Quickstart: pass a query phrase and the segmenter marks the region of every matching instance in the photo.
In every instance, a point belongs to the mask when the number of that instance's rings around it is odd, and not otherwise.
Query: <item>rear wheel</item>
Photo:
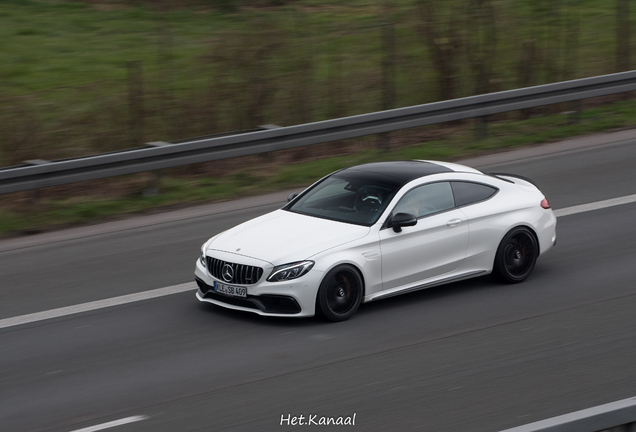
[[[318,293],[317,300],[317,309],[323,317],[330,321],[344,321],[351,317],[357,310],[361,303],[363,294],[363,285],[362,280],[358,272],[353,266],[347,265],[340,265],[329,271],[321,283]]]
[[[498,248],[495,259],[493,271],[494,276],[503,282],[512,283],[517,283],[526,279],[531,273],[535,265],[539,252],[538,243],[533,233],[527,227],[517,227],[508,232],[501,242]]]

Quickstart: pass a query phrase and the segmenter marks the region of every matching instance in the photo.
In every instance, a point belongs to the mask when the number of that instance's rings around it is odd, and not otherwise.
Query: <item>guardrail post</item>
[[[570,104],[571,109],[569,112],[569,119],[568,124],[572,125],[580,123],[581,117],[581,112],[582,110],[581,105],[581,100],[575,100],[577,101],[572,101]]]
[[[262,152],[258,154],[258,157],[262,160],[271,162],[273,159],[273,154],[270,152]],[[258,126],[258,129],[263,130],[270,130],[277,129],[281,128],[281,126],[273,124],[265,124],[267,125],[262,125]]]
[[[476,119],[477,123],[475,127],[475,131],[476,139],[480,140],[484,139],[488,137],[488,118],[487,116],[483,116]]]
[[[42,195],[41,193],[41,189],[37,188],[39,189],[34,189],[32,194],[31,194],[29,199],[32,205],[33,205],[40,201]],[[30,160],[27,160],[23,161],[24,164],[34,166],[41,165],[45,165],[50,163],[50,161],[39,159],[34,159]]]
[[[162,176],[161,170],[152,170],[151,173],[152,178],[150,186],[143,191],[142,194],[145,197],[155,196],[159,194],[161,186],[161,182]],[[153,147],[162,147],[172,145],[169,143],[161,141],[153,142],[146,143],[146,146]]]

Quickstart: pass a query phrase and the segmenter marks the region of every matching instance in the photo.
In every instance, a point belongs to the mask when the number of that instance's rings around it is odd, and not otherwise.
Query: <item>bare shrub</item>
[[[216,93],[221,101],[230,106],[226,106],[226,111],[231,114],[226,116],[226,130],[249,129],[267,122],[267,113],[275,93],[275,86],[271,63],[277,49],[282,45],[280,32],[267,21],[259,20],[255,24],[251,33],[225,32],[216,37],[211,45],[209,58],[214,79],[209,83],[216,88]]]
[[[41,124],[32,101],[27,97],[7,99],[0,103],[0,154],[2,158],[3,165],[17,165],[26,160],[42,158],[40,143],[42,139],[41,128]]]
[[[462,49],[463,41],[461,30],[463,25],[464,17],[460,10],[456,10],[456,1],[439,2],[435,0],[420,0],[418,4],[421,19],[419,29],[429,49],[430,56],[436,70],[439,90],[439,98],[445,100],[455,98],[458,90],[459,63],[459,57]]]

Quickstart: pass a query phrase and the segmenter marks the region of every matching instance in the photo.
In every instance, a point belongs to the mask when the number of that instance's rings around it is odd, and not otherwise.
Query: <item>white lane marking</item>
[[[120,305],[126,304],[193,290],[197,287],[195,282],[189,282],[183,284],[132,294],[65,307],[0,320],[0,329],[64,316]]]
[[[126,424],[140,421],[148,419],[150,417],[143,415],[139,415],[137,416],[133,416],[105,423],[98,425],[88,427],[72,431],[70,432],[93,432],[102,430]]]
[[[0,320],[0,329],[74,314],[155,298],[188,291],[196,289],[196,282],[187,283],[128,295],[71,306],[25,315]],[[560,217],[630,203],[636,202],[636,194],[628,196],[600,201],[581,205],[574,206],[554,211],[555,215]],[[334,336],[315,335],[311,338],[318,339],[328,339]]]
[[[559,217],[605,208],[614,206],[636,202],[636,194],[632,195],[590,203],[581,205],[574,206],[562,209],[556,210],[554,212],[557,217]]]

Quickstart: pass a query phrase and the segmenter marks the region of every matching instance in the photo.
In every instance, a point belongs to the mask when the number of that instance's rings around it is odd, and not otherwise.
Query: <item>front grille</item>
[[[257,283],[263,275],[263,269],[259,267],[233,263],[221,260],[211,257],[206,257],[207,267],[211,275],[217,279],[229,283],[244,285],[249,285]],[[232,276],[231,280],[226,280],[223,276],[224,269],[227,265],[231,272]]]

